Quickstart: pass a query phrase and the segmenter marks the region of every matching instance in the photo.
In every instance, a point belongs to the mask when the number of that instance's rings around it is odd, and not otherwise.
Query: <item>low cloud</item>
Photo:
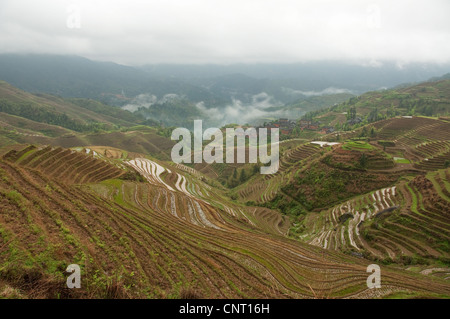
[[[140,94],[133,99],[132,102],[122,107],[122,109],[132,112],[136,112],[139,108],[150,108],[150,107],[158,102],[158,98],[154,95],[150,94]]]
[[[162,104],[171,102],[176,100],[180,100],[184,97],[174,93],[165,95],[160,99],[156,96],[147,92],[146,94],[141,94],[137,96],[128,104],[122,107],[122,109],[127,110],[131,112],[135,112],[142,108],[148,109],[152,107],[153,105],[158,104]]]
[[[281,88],[287,93],[293,95],[310,97],[313,96],[318,96],[336,94],[341,94],[345,93],[352,94],[356,94],[350,90],[347,89],[330,87],[320,91],[306,91],[296,90],[289,88]]]
[[[245,103],[237,99],[233,99],[231,104],[221,107],[207,108],[203,102],[197,103],[196,106],[205,116],[212,125],[221,126],[229,123],[244,124],[248,123],[251,124],[257,124],[266,118],[274,118],[287,115],[285,111],[279,109],[269,110],[271,108],[275,108],[283,105],[265,92],[260,93],[252,96],[250,103]]]
[[[210,126],[220,127],[229,123],[258,125],[269,119],[274,119],[282,117],[294,119],[302,116],[305,112],[302,108],[284,107],[283,103],[279,102],[272,96],[264,92],[250,96],[247,102],[234,98],[230,104],[219,107],[209,107],[203,102],[197,102],[194,107],[191,103],[191,107],[195,108],[192,113],[197,116]],[[160,98],[150,93],[137,95],[129,104],[122,107],[122,109],[135,112],[145,109],[157,108],[166,103],[177,101],[187,101],[184,96],[176,94],[167,94]],[[301,91],[289,89],[293,92],[305,96],[315,96],[338,93],[350,93],[350,91],[345,89],[328,88],[321,91]],[[162,120],[158,118],[153,118],[155,114],[148,117],[158,120]],[[174,123],[165,123],[169,125]]]

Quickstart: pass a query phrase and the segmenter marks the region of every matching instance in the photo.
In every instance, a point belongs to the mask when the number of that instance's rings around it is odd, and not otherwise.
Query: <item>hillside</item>
[[[290,236],[317,246],[383,262],[404,265],[421,265],[415,270],[419,270],[428,265],[449,266],[449,249],[450,227],[448,214],[450,201],[449,192],[450,154],[449,150],[450,124],[447,120],[422,117],[403,118],[399,117],[379,121],[343,135],[337,145],[321,147],[310,143],[303,143],[284,152],[281,158],[281,168],[276,175],[261,177],[257,175],[237,188],[235,192],[241,201],[252,201],[262,206],[280,210],[292,218],[293,226],[290,231]],[[373,131],[372,137],[360,137],[363,131]],[[335,140],[335,133],[322,138]]]
[[[93,100],[81,99],[65,99],[54,96],[42,94],[32,94],[18,89],[0,80],[0,139],[1,145],[8,145],[30,143],[47,144],[55,146],[69,147],[96,145],[101,145],[113,147],[120,147],[130,152],[152,153],[156,156],[168,159],[173,142],[161,136],[162,130],[158,123],[153,122],[130,112]]]
[[[351,98],[347,101],[323,110],[307,113],[304,118],[320,121],[321,125],[334,127],[338,130],[349,130],[380,120],[397,116],[448,116],[450,112],[450,80],[445,79],[436,81],[422,83],[395,89],[377,91],[365,93],[359,96]]]
[[[75,131],[79,132],[99,130],[110,130],[122,126],[133,126],[144,120],[136,116],[129,112],[90,100],[77,99],[69,100],[54,96],[42,94],[32,94],[18,89],[3,81],[0,81],[0,112],[25,118],[36,122],[60,126]]]
[[[7,297],[54,298],[92,297],[209,298],[274,298],[323,296],[328,297],[370,297],[403,294],[418,296],[437,296],[450,294],[449,286],[442,280],[383,266],[383,289],[370,291],[366,286],[366,261],[336,252],[328,251],[285,238],[280,228],[266,229],[268,225],[279,222],[267,213],[256,213],[258,209],[235,204],[225,198],[219,189],[212,191],[211,186],[200,180],[197,172],[187,168],[157,161],[148,157],[133,157],[114,148],[103,155],[86,148],[77,152],[55,148],[26,146],[7,152],[0,161],[0,204],[2,208],[0,240],[1,254],[0,291]],[[82,288],[76,291],[64,289],[64,269],[71,263],[80,264],[83,273]],[[65,171],[74,172],[64,181],[57,177]],[[134,170],[140,174],[125,174]]]

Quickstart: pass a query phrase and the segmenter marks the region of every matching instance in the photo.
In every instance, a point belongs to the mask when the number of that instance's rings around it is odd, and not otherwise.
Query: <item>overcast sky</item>
[[[411,62],[450,62],[450,0],[402,0],[376,1],[354,0],[341,1],[259,0],[115,0],[94,1],[67,0],[0,0],[0,52],[20,52],[74,54],[97,60],[106,60],[131,65],[151,63],[225,63],[248,62],[278,62],[285,63],[318,60],[350,60],[375,66],[384,60],[394,60],[401,64]]]

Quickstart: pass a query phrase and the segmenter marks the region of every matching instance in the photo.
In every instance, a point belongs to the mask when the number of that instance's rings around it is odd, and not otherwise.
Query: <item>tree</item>
[[[378,109],[376,108],[372,110],[369,114],[367,118],[368,122],[371,123],[369,122],[374,122],[378,120],[379,118],[378,113]]]
[[[360,137],[367,137],[367,128],[365,127],[364,126],[360,134]]]
[[[356,108],[357,107],[354,106],[350,107],[350,108],[347,115],[347,119],[355,119],[356,117]]]
[[[362,168],[366,168],[368,160],[366,155],[364,154],[366,153],[363,153],[359,160],[359,163]]]
[[[242,169],[240,173],[240,177],[239,179],[241,183],[243,183],[247,180],[247,176],[245,170],[246,169]]]
[[[338,123],[336,123],[334,127],[335,131],[339,131],[341,127],[342,126]]]

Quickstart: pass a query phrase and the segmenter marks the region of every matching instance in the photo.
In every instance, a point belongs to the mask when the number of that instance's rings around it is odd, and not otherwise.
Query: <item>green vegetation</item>
[[[308,113],[303,117],[304,119],[321,120],[323,125],[330,125],[334,126],[338,125],[341,130],[348,131],[374,122],[399,116],[424,116],[431,117],[448,116],[450,113],[450,80],[446,79],[440,81],[423,83],[413,86],[381,91],[369,92],[357,97],[353,97],[348,100],[338,105],[334,105],[329,108]],[[365,136],[375,136],[376,132],[367,131],[367,133],[360,133]],[[345,117],[338,117],[335,115],[346,113]]]
[[[365,150],[373,150],[373,148],[371,145],[364,141],[347,141],[349,142],[345,142],[343,146],[343,149],[350,150],[364,151]]]
[[[403,158],[394,158],[395,162],[401,164],[407,164],[411,163],[410,160]]]
[[[356,195],[368,191],[376,186],[380,186],[387,185],[396,179],[395,174],[386,180],[382,174],[366,173],[359,171],[352,171],[337,169],[331,169],[324,165],[319,163],[315,163],[299,173],[294,180],[295,184],[288,184],[282,188],[285,193],[299,202],[308,210],[322,208]]]
[[[384,147],[395,147],[395,142],[391,141],[383,140],[378,140],[377,142],[378,144],[383,146]]]

